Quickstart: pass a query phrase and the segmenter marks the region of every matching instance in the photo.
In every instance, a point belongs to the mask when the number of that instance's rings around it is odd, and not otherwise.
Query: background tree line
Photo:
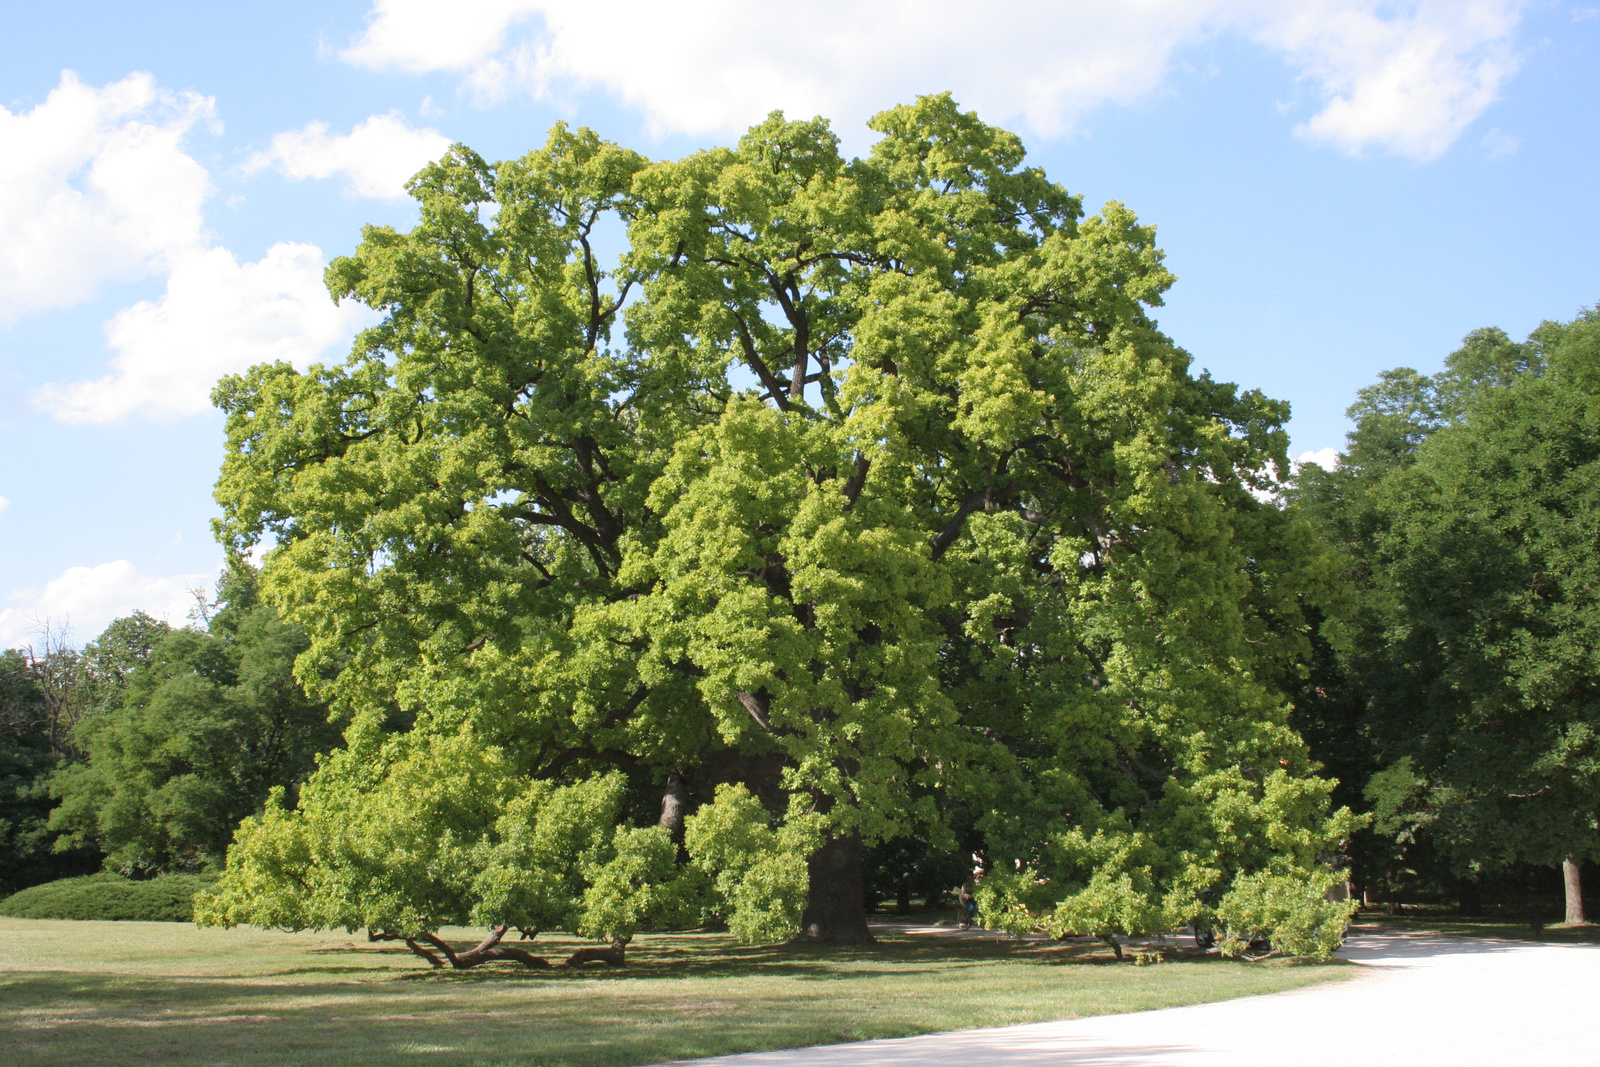
[[[1600,857],[1600,689],[1600,368],[1600,313],[1589,309],[1570,322],[1547,322],[1520,344],[1496,328],[1474,331],[1433,377],[1399,367],[1361,392],[1348,413],[1355,424],[1336,470],[1304,467],[1287,497],[1343,559],[1343,594],[1326,606],[1313,670],[1299,701],[1298,723],[1350,802],[1373,812],[1372,830],[1357,840],[1358,876],[1383,898],[1453,898],[1473,914],[1491,897],[1527,904],[1549,890],[1560,868],[1567,921],[1584,921],[1581,866]]]
[[[216,873],[239,821],[258,810],[272,785],[292,786],[312,770],[314,755],[338,743],[338,729],[292,677],[293,660],[306,646],[305,638],[257,598],[253,570],[240,563],[224,574],[214,606],[201,597],[191,625],[180,629],[139,612],[115,621],[79,651],[47,627],[34,646],[0,655],[0,844],[5,891],[101,868],[140,878],[170,872]]]

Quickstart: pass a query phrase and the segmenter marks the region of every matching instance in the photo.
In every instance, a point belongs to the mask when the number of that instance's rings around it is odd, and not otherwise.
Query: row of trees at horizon
[[[273,543],[261,574],[235,566],[204,629],[121,619],[79,657],[86,700],[54,710],[40,662],[0,662],[0,684],[42,709],[51,742],[7,805],[10,840],[95,849],[127,872],[224,867],[203,921],[371,929],[426,954],[440,923],[476,921],[495,932],[463,966],[512,951],[496,944],[506,928],[578,930],[622,947],[639,928],[723,921],[745,938],[866,939],[864,886],[986,857],[981,900],[991,926],[1120,937],[1196,922],[1297,952],[1330,952],[1350,911],[1326,892],[1349,875],[1396,893],[1463,888],[1519,863],[1566,867],[1570,916],[1581,916],[1580,865],[1600,857],[1592,658],[1600,412],[1600,317],[1546,324],[1523,344],[1480,330],[1432,377],[1397,369],[1360,394],[1340,466],[1287,474],[1285,405],[1198,374],[1147,314],[1169,282],[1152,231],[1115,203],[1095,217],[1023,160],[1019,141],[936,97],[875,119],[883,138],[867,160],[843,161],[825,124],[770,119],[733,148],[660,163],[560,126],[540,152],[492,166],[460,146],[413,181],[423,219],[410,233],[370,227],[357,254],[330,267],[330,290],[386,312],[341,367],[262,366],[218,386],[230,444],[218,490],[229,552]],[[609,226],[627,233],[627,251],[609,272],[594,247]]]
[[[272,786],[298,784],[313,768],[314,756],[339,744],[339,725],[329,721],[326,707],[310,702],[291,671],[305,638],[256,597],[254,571],[242,564],[222,576],[215,605],[201,597],[189,625],[179,629],[139,611],[115,621],[80,650],[67,643],[61,630],[44,627],[36,644],[0,655],[0,893],[105,867],[134,877],[218,870],[239,821],[257,812]]]
[[[1373,831],[1360,840],[1367,877],[1393,893],[1440,891],[1475,912],[1482,880],[1520,865],[1562,869],[1567,921],[1584,921],[1580,868],[1600,858],[1600,488],[1600,307],[1567,322],[1547,322],[1521,343],[1495,328],[1474,331],[1435,376],[1396,368],[1362,391],[1349,413],[1355,426],[1336,470],[1304,469],[1286,497],[1343,559],[1341,596],[1320,609],[1319,640],[1324,650],[1298,700],[1297,723],[1351,802],[1373,813]]]

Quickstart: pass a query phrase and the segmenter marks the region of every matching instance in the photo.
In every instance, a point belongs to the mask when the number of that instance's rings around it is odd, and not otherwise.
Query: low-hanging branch
[[[368,942],[396,940],[403,942],[410,951],[427,961],[434,969],[442,969],[447,961],[453,969],[464,970],[486,963],[500,961],[518,962],[530,969],[548,969],[553,966],[548,960],[517,947],[500,943],[509,927],[502,923],[492,927],[486,937],[469,951],[458,953],[445,941],[432,932],[424,932],[413,938],[387,930],[368,930]],[[560,966],[574,969],[590,962],[601,962],[613,967],[624,966],[627,938],[616,938],[607,947],[587,947],[574,951]],[[432,946],[437,952],[431,951],[418,942]]]
[[[462,970],[471,968],[490,961],[507,960],[519,962],[531,969],[546,969],[551,966],[549,962],[520,948],[499,944],[507,930],[506,924],[496,924],[479,944],[465,953],[457,953],[444,941],[431,932],[425,932],[414,938],[388,931],[368,931],[368,941],[400,940],[404,942],[410,951],[428,961],[433,968],[441,969],[447,960],[452,968]],[[438,955],[423,947],[418,941],[424,941],[438,950]]]

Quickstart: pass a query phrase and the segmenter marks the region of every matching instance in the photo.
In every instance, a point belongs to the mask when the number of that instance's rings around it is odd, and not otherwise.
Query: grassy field
[[[1600,943],[1600,925],[1569,927],[1559,924],[1544,926],[1536,935],[1526,920],[1501,917],[1466,918],[1451,912],[1412,908],[1398,917],[1370,912],[1357,917],[1351,932],[1397,932],[1467,937],[1481,937],[1542,943]]]
[[[498,963],[471,971],[434,973],[401,946],[339,935],[203,930],[184,924],[0,919],[0,1061],[11,1067],[164,1063],[222,1065],[634,1065],[673,1059],[1173,1006],[1286,990],[1349,973],[1343,965],[1245,964],[1212,959],[1172,960],[1151,967],[1110,963],[1109,953],[1087,945],[1060,946],[927,936],[889,936],[873,950],[752,949],[711,934],[648,935],[634,941],[626,968],[533,972]],[[576,942],[540,937],[537,950],[558,961]],[[471,930],[448,931],[464,945],[477,939]]]

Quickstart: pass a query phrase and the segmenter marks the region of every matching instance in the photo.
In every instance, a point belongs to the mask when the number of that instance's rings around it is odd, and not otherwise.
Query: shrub
[[[18,918],[187,922],[193,919],[192,900],[196,892],[209,886],[212,880],[197,875],[171,874],[148,880],[134,880],[108,872],[81,877],[62,879],[22,890],[0,901],[0,915]]]
[[[1357,905],[1354,900],[1329,901],[1325,893],[1339,878],[1332,870],[1323,870],[1311,879],[1265,872],[1240,877],[1215,912],[1226,930],[1220,949],[1224,956],[1240,956],[1257,940],[1269,940],[1273,950],[1287,956],[1328,960],[1339,947]]]

